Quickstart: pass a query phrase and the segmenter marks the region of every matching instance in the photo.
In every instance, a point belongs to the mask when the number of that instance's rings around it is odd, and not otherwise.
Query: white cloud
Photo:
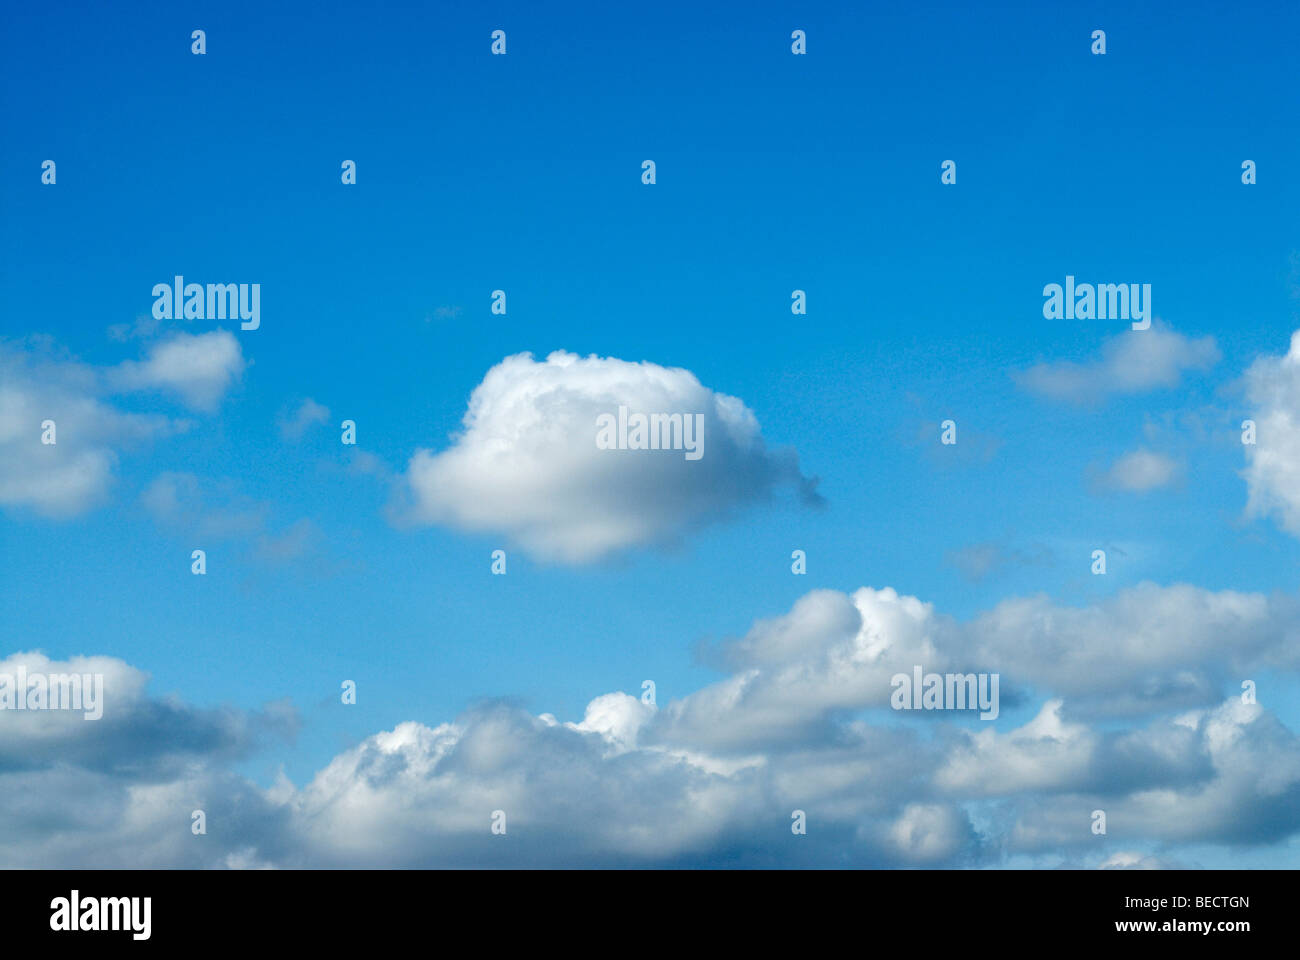
[[[202,411],[210,411],[216,408],[226,393],[242,375],[246,365],[239,342],[228,330],[216,330],[201,334],[177,333],[149,347],[145,361],[125,361],[113,373],[113,379],[120,389],[129,390],[157,389],[176,396],[189,406]]]
[[[0,750],[0,818],[13,827],[0,841],[0,865],[283,867],[663,865],[977,866],[1004,863],[1008,856],[1075,858],[1110,867],[1160,864],[1098,848],[1090,829],[1092,809],[1107,810],[1111,835],[1127,849],[1186,843],[1236,846],[1282,841],[1300,831],[1300,740],[1261,707],[1227,698],[1244,664],[1296,670],[1298,655],[1289,639],[1296,606],[1247,595],[1148,585],[1095,607],[1072,611],[1039,599],[1015,601],[965,625],[891,589],[812,593],[720,651],[733,675],[658,709],[617,691],[593,698],[580,722],[564,723],[503,704],[483,704],[437,727],[407,721],[344,750],[300,788],[282,778],[264,791],[228,771],[263,735],[292,731],[295,717],[281,706],[254,713],[197,710],[144,694],[144,675],[117,660],[79,660],[62,669],[96,667],[111,676],[116,698],[101,724],[45,715],[0,716],[12,732]],[[1023,675],[1046,696],[1035,716],[1016,727],[1001,721],[952,724],[953,716],[886,712],[884,723],[866,721],[862,710],[888,702],[890,672],[914,662],[935,670],[999,664],[1008,685]],[[1144,700],[1150,719],[1130,729],[1112,721],[1092,727],[1072,705],[1093,698],[1125,703],[1146,679],[1185,669],[1211,678],[1201,706],[1183,711],[1179,697]],[[187,843],[186,818],[198,806],[223,827],[199,844]],[[789,815],[805,810],[810,833],[792,844]],[[488,830],[495,810],[506,812],[508,843]],[[22,654],[24,664],[57,667],[37,655]]]
[[[319,553],[325,537],[317,525],[307,517],[277,528],[272,525],[273,507],[271,503],[256,500],[242,493],[237,483],[228,479],[203,479],[186,472],[164,472],[156,477],[141,493],[140,502],[157,524],[170,532],[203,543],[234,540],[249,543],[248,555],[253,559],[272,565],[289,564]]]
[[[25,348],[0,342],[0,506],[29,508],[47,516],[70,516],[86,511],[106,498],[113,481],[121,450],[187,429],[188,423],[163,416],[130,413],[117,409],[105,397],[103,370],[54,355],[47,345],[32,343]],[[47,420],[55,422],[55,444],[42,443],[42,423]]]
[[[1051,399],[1079,404],[1099,403],[1112,395],[1125,395],[1178,386],[1185,372],[1210,369],[1222,356],[1212,336],[1193,340],[1155,323],[1148,330],[1128,330],[1103,342],[1099,359],[1087,363],[1063,362],[1037,365],[1016,375],[1017,381],[1026,389]]]
[[[1256,423],[1256,444],[1243,444],[1246,460],[1245,477],[1248,487],[1247,512],[1252,515],[1276,514],[1283,528],[1294,535],[1300,535],[1300,329],[1292,334],[1289,351],[1283,356],[1267,356],[1257,359],[1245,374],[1244,384],[1251,417]]]
[[[1084,725],[1064,722],[1060,715],[1063,701],[1055,699],[1047,702],[1033,720],[1008,734],[1001,735],[991,727],[966,735],[960,745],[954,748],[936,774],[936,782],[946,790],[967,795],[1008,795],[1023,791],[1086,783],[1100,739]]]
[[[706,389],[688,370],[556,351],[539,364],[528,354],[512,355],[490,369],[470,398],[463,429],[450,448],[437,454],[422,448],[411,457],[406,477],[412,504],[406,518],[414,523],[449,524],[468,530],[502,532],[534,556],[553,561],[581,564],[629,547],[672,541],[747,504],[768,499],[779,486],[792,486],[812,502],[814,482],[802,477],[793,451],[768,451],[753,413],[740,400]],[[622,405],[630,412],[703,415],[703,457],[688,461],[681,450],[602,450],[596,444],[598,415],[615,414]]]
[[[47,516],[72,516],[104,502],[115,479],[119,459],[125,449],[190,429],[192,422],[164,415],[129,412],[119,407],[115,394],[157,389],[177,396],[194,409],[212,410],[246,367],[238,341],[225,330],[196,335],[178,334],[149,348],[146,359],[109,366],[88,365],[60,352],[48,338],[32,337],[22,341],[0,341],[0,506],[29,508]],[[55,423],[55,444],[42,443],[43,421]]]
[[[1300,651],[1293,642],[1294,624],[1300,621],[1296,598],[1231,591],[1211,591],[1184,584],[1164,586],[1144,582],[1088,607],[1060,606],[1044,596],[1007,599],[962,627],[961,635],[971,658],[987,670],[1002,672],[1005,683],[1015,680],[1064,696],[1074,711],[1108,715],[1142,715],[1164,710],[1200,707],[1213,703],[1246,670],[1269,666],[1294,670],[1300,663]]]
[[[890,680],[898,671],[910,673],[916,664],[941,672],[955,661],[946,651],[958,649],[954,623],[918,599],[898,594],[892,589],[863,588],[850,595],[828,590],[815,591],[801,598],[787,615],[760,622],[743,638],[724,647],[721,658],[733,669],[733,675],[666,706],[657,731],[665,740],[709,751],[743,751],[778,741],[799,741],[824,729],[828,719],[838,712],[887,706],[892,692]]]
[[[945,556],[946,562],[956,567],[967,580],[978,583],[1013,566],[1035,566],[1051,562],[1052,551],[1043,544],[1034,544],[1025,549],[1009,548],[994,542],[981,542],[948,552]]]

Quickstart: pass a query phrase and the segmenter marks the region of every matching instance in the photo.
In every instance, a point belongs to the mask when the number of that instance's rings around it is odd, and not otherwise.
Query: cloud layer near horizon
[[[1282,840],[1300,831],[1300,741],[1265,708],[1236,697],[1241,677],[1265,669],[1297,670],[1295,599],[1144,584],[1096,606],[1065,609],[1042,597],[1010,600],[966,623],[892,590],[816,591],[714,652],[729,676],[658,707],[618,691],[594,697],[580,721],[566,723],[507,704],[484,704],[438,726],[409,721],[344,750],[301,788],[283,779],[265,790],[229,771],[265,734],[291,735],[298,722],[290,709],[276,705],[256,714],[194,708],[148,697],[140,671],[107,657],[56,665],[35,654],[14,655],[0,667],[105,672],[106,708],[103,721],[1,711],[0,816],[13,827],[0,842],[0,866],[255,866],[694,865],[994,866],[1015,857],[1113,867],[1153,864],[1141,850],[1191,843],[1234,846]],[[1023,720],[953,723],[953,716],[889,711],[890,677],[913,667],[1002,673],[1004,703],[1034,704]],[[1102,843],[1090,830],[1093,809],[1107,810],[1110,834]],[[492,836],[489,827],[494,810],[507,814],[507,836]],[[193,809],[207,813],[208,835],[189,833]],[[808,835],[790,833],[793,810],[807,815]]]

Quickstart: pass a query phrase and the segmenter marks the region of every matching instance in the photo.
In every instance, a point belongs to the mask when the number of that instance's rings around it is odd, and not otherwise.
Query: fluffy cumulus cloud
[[[1209,590],[1183,584],[1163,586],[1145,582],[1094,605],[1082,607],[1061,606],[1044,596],[1007,599],[961,628],[971,658],[988,670],[1000,670],[1006,680],[1031,686],[1039,692],[1064,694],[1073,712],[1091,716],[1136,716],[1162,711],[1209,706],[1240,677],[1264,667],[1294,671],[1300,666],[1300,609],[1295,596]]]
[[[193,474],[168,471],[156,476],[140,495],[140,502],[147,512],[162,526],[173,531],[207,539],[219,539],[231,537],[247,537],[264,532],[270,507],[241,495],[230,482],[205,481]]]
[[[1297,670],[1293,602],[1283,599],[1147,585],[1096,607],[1071,611],[1039,598],[1010,602],[963,623],[895,590],[817,591],[713,652],[726,677],[662,706],[617,691],[593,698],[581,720],[565,722],[506,704],[482,704],[436,727],[409,720],[351,746],[300,786],[282,779],[262,788],[230,772],[230,764],[269,736],[292,734],[297,718],[283,705],[253,713],[198,709],[148,696],[142,673],[103,657],[56,664],[30,653],[0,663],[0,673],[31,669],[104,673],[109,692],[102,720],[0,711],[0,815],[16,827],[0,840],[0,865],[369,866],[495,865],[988,866],[1017,862],[1127,868],[1175,865],[1178,844],[1237,846],[1281,841],[1300,832],[1300,740],[1264,708],[1234,695],[1241,669]],[[892,676],[915,665],[934,671],[997,671],[1018,697],[1006,697],[999,720],[889,709]],[[202,844],[190,842],[191,810],[205,809],[210,829]],[[1108,838],[1093,836],[1091,812],[1107,811]],[[806,817],[807,835],[791,833],[795,811]],[[489,832],[494,815],[504,816],[505,839]]]
[[[1158,323],[1145,330],[1129,330],[1103,342],[1100,358],[1084,363],[1067,361],[1037,365],[1017,374],[1016,378],[1025,389],[1054,400],[1084,405],[1102,402],[1114,395],[1126,395],[1177,387],[1186,372],[1205,370],[1217,363],[1221,355],[1213,337],[1190,339]]]
[[[63,354],[53,343],[38,337],[21,342],[0,342],[0,507],[29,509],[48,516],[76,516],[102,502],[110,493],[121,456],[157,439],[190,429],[190,420],[167,413],[142,413],[125,409],[121,396],[139,391],[163,391],[193,410],[210,411],[241,375],[245,365],[239,343],[226,331],[197,335],[179,334],[148,349],[144,359],[106,367],[87,364]]]
[[[768,449],[754,415],[739,399],[709,390],[688,370],[593,356],[585,358],[559,351],[538,362],[529,353],[510,356],[491,369],[471,395],[463,429],[450,448],[437,453],[420,448],[410,460],[406,474],[410,521],[501,533],[538,558],[571,564],[591,561],[628,547],[668,542],[751,503],[768,499],[781,487],[791,487],[807,502],[816,502],[815,483],[802,475],[794,451]],[[671,426],[663,444],[677,449],[609,449],[598,445],[598,420],[603,414],[618,419],[621,406],[628,416],[680,415],[683,427],[679,441]],[[688,435],[685,428],[699,422],[701,429]],[[620,446],[618,426],[610,436]],[[637,442],[629,431],[628,448]]]
[[[1300,330],[1291,336],[1289,351],[1282,356],[1265,356],[1257,359],[1245,375],[1244,384],[1251,417],[1255,422],[1255,444],[1243,443],[1246,460],[1245,477],[1248,487],[1248,512],[1255,515],[1268,514],[1275,515],[1282,527],[1292,534],[1300,536]]]

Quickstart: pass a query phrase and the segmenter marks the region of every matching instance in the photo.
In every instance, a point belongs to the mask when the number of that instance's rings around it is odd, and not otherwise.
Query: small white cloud
[[[127,361],[119,366],[112,377],[113,382],[122,390],[141,390],[156,389],[178,396],[184,403],[198,410],[209,411],[216,408],[226,393],[242,375],[246,365],[239,342],[229,331],[217,330],[197,335],[179,333],[151,347],[144,361]]]
[[[1103,342],[1099,359],[1087,363],[1063,362],[1037,365],[1014,376],[1026,390],[1051,399],[1084,405],[1101,402],[1113,395],[1128,395],[1178,386],[1185,372],[1210,369],[1222,356],[1213,337],[1192,340],[1163,326],[1154,323],[1150,329],[1138,331],[1130,330]]]
[[[1267,356],[1257,359],[1245,374],[1244,384],[1251,417],[1256,423],[1256,444],[1243,444],[1246,460],[1244,475],[1248,486],[1247,513],[1251,515],[1276,514],[1284,530],[1300,537],[1300,329],[1292,334],[1289,351],[1283,356]]]
[[[450,524],[467,530],[504,532],[524,549],[542,559],[570,563],[588,562],[629,547],[672,541],[743,506],[770,498],[779,486],[795,487],[807,501],[816,502],[815,482],[802,477],[794,451],[768,451],[753,413],[739,399],[711,391],[687,370],[556,351],[539,364],[529,353],[508,357],[489,371],[470,398],[462,432],[445,451],[417,450],[407,466],[407,488],[412,504],[403,519],[418,524]],[[682,450],[602,450],[597,444],[597,417],[616,414],[622,405],[632,413],[697,415],[703,419],[703,456],[689,461]]]

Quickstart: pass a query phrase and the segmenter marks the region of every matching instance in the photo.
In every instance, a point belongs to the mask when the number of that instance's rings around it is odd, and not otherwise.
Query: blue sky
[[[790,610],[811,590],[896,589],[962,624],[1017,597],[1091,610],[1144,583],[1294,598],[1298,534],[1287,523],[1287,470],[1251,472],[1239,425],[1282,386],[1249,395],[1252,363],[1286,354],[1300,310],[1293,55],[1297,11],[1119,4],[875,9],[828,4],[658,5],[648,9],[512,4],[262,6],[232,3],[14,9],[2,38],[0,225],[5,347],[11,358],[108,373],[177,337],[231,330],[241,363],[210,406],[157,385],[94,394],[117,413],[168,418],[173,427],[107,445],[113,466],[76,509],[52,515],[15,494],[0,502],[0,653],[117,657],[194,711],[254,712],[285,699],[299,712],[296,737],[261,740],[228,761],[249,791],[269,787],[281,769],[300,788],[336,757],[407,721],[435,727],[490,702],[577,723],[593,697],[655,681],[661,707],[729,675],[707,652]],[[588,561],[556,562],[520,545],[518,531],[400,521],[412,455],[452,448],[471,394],[506,356],[557,351],[688,369],[703,387],[744,401],[770,450],[791,448],[826,502],[816,509],[778,483]],[[1173,354],[1213,337],[1213,359],[1109,393],[1102,364],[1090,402],[1062,402],[1025,386],[1034,365],[1102,363],[1109,343],[1140,335],[1118,320],[1044,320],[1042,288],[1071,274],[1081,281],[1151,283],[1157,331]],[[1207,866],[1296,866],[1295,821],[1264,805],[1243,808],[1262,822],[1238,840],[1133,833],[1105,848]],[[981,841],[934,862],[1050,865],[1105,859],[1086,844],[1018,848],[983,817],[976,794],[883,802],[881,818],[969,816]],[[149,325],[153,285],[179,274],[194,282],[260,282],[262,325],[255,332],[208,320]],[[1250,662],[1271,721],[1300,730],[1293,643]],[[762,854],[749,826],[660,858],[689,864],[803,862],[791,853]],[[986,665],[1025,694],[1003,706],[1000,733],[1032,721],[1058,689],[1022,676],[1011,659]],[[1156,452],[1172,473],[1146,492],[1105,484],[1106,471],[1135,450]],[[856,860],[853,817],[805,862],[888,862],[875,847]],[[180,515],[160,519],[147,493],[178,474],[198,492]],[[860,703],[849,715],[930,738],[932,726]],[[1088,716],[1098,730],[1144,729],[1177,711]],[[1206,654],[1216,704],[1235,696],[1237,674]],[[308,398],[329,412],[294,438],[281,429]],[[565,847],[538,842],[537,862],[566,864]],[[1252,483],[1282,506],[1247,511]],[[508,549],[508,575],[490,575],[490,552]],[[957,421],[958,445],[941,446],[939,421]],[[208,574],[190,575],[193,548],[207,549]],[[808,315],[791,315],[791,290],[807,290]],[[507,56],[488,53],[495,28],[508,31]],[[341,420],[357,422],[356,448],[339,443]],[[1091,30],[1107,31],[1106,56],[1089,54]],[[792,29],[807,31],[808,55],[790,54]],[[358,683],[356,706],[338,703],[343,679]],[[1108,550],[1107,576],[1088,570],[1096,548]],[[190,30],[206,30],[207,53],[190,54]],[[791,575],[793,549],[807,551],[808,575]],[[341,161],[356,161],[357,184],[340,184]],[[493,289],[508,295],[506,316],[489,312]],[[940,185],[940,163],[952,159],[958,183]],[[554,493],[521,477],[519,497]],[[40,183],[45,159],[57,161],[57,184]],[[1245,159],[1257,163],[1258,184],[1240,182]],[[640,182],[644,159],[656,161],[657,183]]]

